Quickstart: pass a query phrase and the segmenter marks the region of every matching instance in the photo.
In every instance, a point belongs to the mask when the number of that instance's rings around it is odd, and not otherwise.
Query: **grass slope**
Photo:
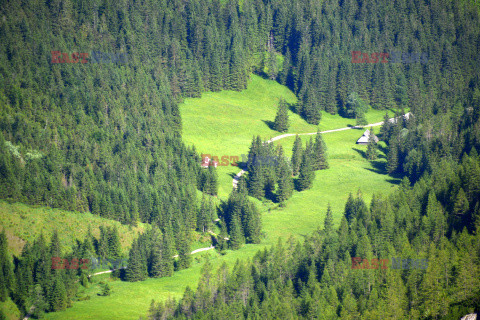
[[[277,242],[279,236],[285,240],[291,236],[301,239],[305,235],[322,226],[328,202],[332,205],[335,222],[340,220],[348,193],[361,189],[365,200],[369,201],[373,193],[388,192],[393,189],[398,181],[384,174],[381,168],[385,160],[383,154],[374,166],[362,156],[367,147],[354,144],[362,134],[363,130],[348,130],[324,134],[328,150],[330,169],[317,172],[312,189],[300,193],[295,192],[285,208],[276,208],[275,204],[254,200],[262,211],[264,230],[266,237],[260,245],[246,245],[236,251],[228,251],[227,255],[222,256],[212,250],[194,256],[194,262],[191,268],[177,272],[171,278],[151,279],[143,282],[129,283],[111,280],[112,296],[102,297],[95,295],[100,290],[98,285],[94,285],[85,291],[84,295],[90,295],[90,300],[77,302],[66,311],[48,314],[45,319],[134,319],[145,315],[152,299],[159,301],[170,297],[180,297],[187,286],[195,287],[204,261],[209,257],[213,267],[218,268],[224,261],[231,267],[236,260],[252,257],[258,250]],[[295,96],[288,89],[272,81],[265,80],[257,76],[252,76],[249,86],[244,92],[230,92],[207,93],[198,99],[187,99],[181,107],[184,130],[183,135],[187,144],[194,144],[199,152],[210,153],[214,155],[239,155],[247,153],[253,135],[260,135],[267,139],[281,134],[270,129],[267,121],[274,121],[278,101],[281,97],[291,103],[295,103]],[[219,167],[220,198],[226,198],[231,190],[232,176],[239,171],[238,167]],[[322,131],[354,125],[354,120],[334,116],[324,113],[319,127]],[[308,124],[295,114],[290,113],[291,126],[289,133],[315,132],[318,128]],[[372,110],[366,115],[369,123],[381,121],[385,112]],[[294,137],[290,137],[274,142],[284,146],[288,155],[290,155]],[[94,280],[109,279],[103,275]],[[304,141],[311,137],[303,136]]]
[[[123,252],[126,253],[136,235],[145,229],[145,225],[140,223],[137,227],[132,227],[123,225],[118,222],[87,213],[78,213],[38,206],[32,206],[18,203],[10,204],[4,201],[0,201],[0,231],[5,228],[9,244],[9,249],[14,255],[19,255],[26,241],[32,242],[42,231],[45,237],[49,242],[50,237],[54,230],[58,231],[61,245],[70,248],[78,238],[83,241],[90,227],[92,234],[98,239],[100,235],[99,226],[117,226],[119,233]]]

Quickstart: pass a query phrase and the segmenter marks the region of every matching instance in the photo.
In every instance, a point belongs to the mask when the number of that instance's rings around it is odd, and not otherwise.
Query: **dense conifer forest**
[[[310,0],[148,0],[144,1],[78,0],[0,1],[0,199],[94,214],[126,224],[149,223],[152,229],[137,238],[128,252],[129,268],[116,275],[129,282],[165,276],[190,266],[190,233],[208,231],[217,215],[222,226],[216,249],[237,249],[245,243],[258,244],[262,238],[260,213],[248,196],[284,204],[294,192],[310,189],[317,170],[329,170],[326,148],[320,133],[303,145],[298,135],[289,160],[283,149],[254,136],[246,164],[249,174],[217,209],[211,198],[218,193],[218,178],[215,168],[202,169],[196,147],[184,145],[179,105],[185,97],[200,97],[203,91],[244,90],[252,72],[290,87],[300,101],[294,105],[281,104],[273,127],[280,132],[288,131],[288,109],[293,110],[309,123],[318,125],[324,112],[354,119],[358,125],[364,125],[367,108],[409,110],[414,116],[390,122],[387,115],[378,138],[384,141],[387,164],[378,170],[404,179],[395,195],[377,196],[367,205],[360,192],[348,198],[340,225],[334,228],[330,209],[323,228],[299,243],[292,240],[258,253],[251,261],[239,261],[233,269],[212,270],[207,262],[198,286],[189,287],[181,300],[151,304],[149,319],[309,318],[388,319],[456,319],[470,309],[480,310],[480,156],[480,21],[478,4],[465,0],[326,1]],[[71,306],[76,280],[88,287],[87,272],[80,267],[63,270],[51,270],[51,258],[65,253],[54,233],[48,243],[41,234],[33,243],[26,244],[20,257],[12,257],[7,248],[7,236],[0,234],[0,301],[11,298],[24,313],[36,305],[34,317]],[[102,229],[99,240],[89,235],[70,250],[71,257],[95,255],[113,259],[121,257],[117,229]],[[389,259],[400,257],[428,259],[428,270],[352,269],[352,258]],[[401,52],[402,62],[352,63],[354,50],[369,54]],[[125,61],[94,61],[91,56],[97,52],[126,57]],[[376,146],[369,142],[368,160],[376,161]],[[85,64],[76,53],[89,53]],[[62,64],[53,56],[60,50]]]

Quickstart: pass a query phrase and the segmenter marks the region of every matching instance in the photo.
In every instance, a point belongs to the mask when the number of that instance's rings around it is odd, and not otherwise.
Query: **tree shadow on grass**
[[[360,149],[354,148],[351,149],[355,151],[359,154],[365,159],[367,159],[367,156],[365,151]]]
[[[373,160],[375,161],[370,161],[370,162],[373,167],[374,168],[367,168],[367,170],[371,171],[378,174],[382,174],[384,175],[388,173],[386,169],[386,167],[387,163],[385,161]]]
[[[378,148],[379,151],[383,152],[383,154],[387,155],[388,153],[388,148],[381,145],[382,144],[377,144]]]
[[[395,179],[387,179],[386,181],[392,184],[399,185],[401,183],[401,179],[393,178]]]
[[[262,120],[269,128],[270,129],[275,131],[274,122],[269,120]]]

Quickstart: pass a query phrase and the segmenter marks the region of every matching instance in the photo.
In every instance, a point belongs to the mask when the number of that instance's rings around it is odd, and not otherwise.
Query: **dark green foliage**
[[[206,232],[212,228],[212,222],[214,218],[216,210],[215,205],[211,197],[206,197],[204,193],[198,210],[197,219],[197,230],[201,232]]]
[[[276,194],[276,198],[277,202],[281,203],[287,200],[292,196],[294,188],[294,183],[292,177],[292,171],[290,167],[289,163],[287,159],[283,153],[283,149],[280,147],[278,155],[278,163],[277,172],[278,186]]]
[[[229,231],[230,237],[230,244],[232,249],[235,250],[239,249],[245,241],[244,232],[238,215],[234,215],[231,217],[230,228],[230,233]]]
[[[0,235],[0,301],[5,301],[9,295],[15,291],[15,286],[13,268],[10,255],[8,253],[8,244],[6,234],[4,229]]]
[[[288,107],[288,106],[284,99],[280,100],[277,112],[274,123],[274,129],[277,131],[281,132],[285,132],[287,131],[289,126]]]
[[[313,146],[312,156],[313,162],[312,166],[314,171],[315,170],[319,170],[328,169],[329,166],[328,163],[326,155],[326,145],[324,141],[320,132],[317,132],[316,136],[315,137],[315,142]]]
[[[50,304],[50,311],[58,311],[66,309],[67,305],[67,294],[64,282],[63,283],[61,273],[55,273],[52,286],[49,300]]]
[[[368,160],[373,161],[371,160],[376,160],[378,155],[377,154],[377,145],[374,138],[375,136],[373,133],[372,128],[370,128],[370,135],[369,135],[367,148],[366,155]]]
[[[230,245],[232,249],[239,249],[243,243],[260,243],[262,222],[260,214],[256,207],[248,198],[248,193],[245,180],[242,176],[238,183],[237,188],[232,191],[227,202],[222,205],[221,216],[227,227],[230,241]],[[220,234],[219,245],[224,246],[223,239],[225,236],[225,230],[222,229]]]
[[[108,283],[105,283],[102,288],[102,292],[101,295],[104,296],[109,296],[111,292],[111,289]]]
[[[435,170],[431,176],[421,178],[412,188],[406,179],[393,194],[386,196],[374,195],[370,206],[366,205],[360,193],[356,196],[350,195],[345,207],[345,214],[337,230],[333,227],[331,207],[328,207],[323,229],[315,232],[300,243],[290,242],[285,246],[280,240],[277,245],[259,252],[254,256],[253,261],[238,261],[229,273],[223,266],[214,274],[207,262],[195,293],[187,289],[180,303],[170,302],[153,305],[149,312],[149,319],[167,317],[172,319],[225,318],[253,319],[260,315],[268,319],[299,319],[320,317],[357,319],[362,318],[407,318],[422,319],[427,313],[433,318],[459,318],[475,308],[479,301],[480,271],[478,267],[480,238],[477,233],[470,233],[465,229],[455,234],[437,234],[436,228],[448,230],[454,225],[442,224],[442,215],[455,215],[454,211],[444,209],[452,205],[450,197],[445,198],[447,202],[443,205],[436,198],[442,194],[451,192],[449,185],[439,185],[437,181],[444,175],[443,169]],[[362,269],[353,269],[352,257],[358,257],[367,261],[362,261]],[[393,258],[402,260],[400,269],[394,267]],[[461,171],[465,169],[463,164],[452,164],[455,170]],[[418,224],[418,219],[432,221],[430,225]],[[426,263],[416,264],[419,259],[429,259]],[[388,259],[387,265],[377,260]],[[383,237],[383,230],[391,237]],[[477,198],[469,203],[479,203]],[[463,216],[462,221],[467,222],[467,218]],[[426,199],[426,209],[422,204]]]
[[[325,217],[324,224],[324,229],[326,234],[330,234],[334,229],[333,228],[333,219],[332,212],[330,204],[328,204],[327,212]]]
[[[189,267],[192,261],[190,246],[190,239],[189,232],[182,227],[180,227],[176,234],[176,244],[178,255],[178,261],[176,262],[176,266],[177,270],[185,269]]]
[[[278,164],[278,159],[273,144],[267,142],[263,142],[259,136],[257,138],[253,138],[252,141],[248,156],[247,165],[247,169],[249,173],[247,182],[249,195],[261,200],[262,197],[273,198],[275,189],[276,179],[276,175]]]
[[[364,115],[368,108],[368,106],[363,99],[360,98],[356,92],[353,92],[349,94],[346,106],[343,112],[344,116],[357,119],[357,125],[363,125],[367,123],[358,123],[360,120],[360,122],[364,121]]]
[[[302,143],[300,138],[297,134],[293,145],[291,162],[293,174],[294,176],[298,175],[300,168],[300,163],[301,165],[303,151],[302,147]]]
[[[128,265],[125,276],[127,281],[133,282],[138,281],[145,280],[147,276],[147,267],[146,260],[144,256],[144,252],[142,249],[143,243],[139,239],[133,240],[132,246],[129,253]]]
[[[302,161],[300,167],[299,175],[297,181],[296,180],[297,185],[296,186],[298,191],[302,191],[308,189],[312,186],[313,181],[315,177],[315,174],[312,162],[313,156],[313,143],[311,139],[302,155]]]

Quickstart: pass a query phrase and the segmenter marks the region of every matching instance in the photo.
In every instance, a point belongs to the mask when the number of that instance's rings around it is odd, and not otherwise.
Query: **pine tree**
[[[118,231],[116,224],[113,228],[109,228],[108,246],[109,250],[109,257],[112,259],[117,259],[121,257],[121,246],[120,239]]]
[[[10,256],[8,253],[8,243],[5,231],[5,227],[0,235],[0,301],[6,301],[9,294],[14,292],[14,276],[13,269]]]
[[[285,132],[288,130],[289,124],[288,108],[287,104],[285,100],[281,99],[279,104],[277,113],[275,118],[274,125],[275,130],[279,131],[280,132]]]
[[[374,138],[375,138],[374,134],[373,133],[372,128],[370,128],[370,134],[368,138],[368,142],[366,154],[367,155],[367,159],[372,161],[377,159],[377,145]]]
[[[236,214],[232,217],[230,227],[230,244],[232,249],[235,250],[239,249],[245,242],[244,234],[243,233],[242,226],[240,221],[240,217]]]
[[[299,174],[300,166],[302,159],[303,150],[302,146],[302,142],[299,136],[297,134],[293,145],[291,162],[292,166],[293,177]]]
[[[187,230],[186,231],[184,227],[181,227],[179,231],[180,235],[181,236],[177,238],[178,243],[179,242],[177,245],[178,256],[179,256],[177,263],[177,269],[180,270],[188,268],[190,266],[192,259],[190,252],[190,243],[189,234]]]
[[[152,232],[151,247],[151,253],[149,269],[149,275],[152,277],[160,277],[162,274],[162,237],[160,231],[155,226]]]
[[[464,215],[469,209],[469,205],[468,200],[464,191],[463,188],[460,188],[455,199],[454,207],[453,212],[456,215],[460,217]]]
[[[109,256],[108,237],[107,231],[104,226],[99,226],[100,233],[100,237],[98,241],[97,253],[98,255],[101,259],[105,259]]]
[[[302,158],[302,163],[301,163],[299,176],[297,182],[297,189],[298,191],[302,191],[310,188],[312,184],[315,177],[315,173],[313,170],[311,162],[311,148],[307,147],[304,152]]]
[[[277,202],[281,203],[285,201],[290,198],[293,193],[294,185],[292,177],[292,171],[290,167],[286,158],[284,157],[282,148],[280,148],[278,157],[277,178],[278,187],[277,189],[276,198]]]
[[[260,243],[260,237],[262,225],[261,220],[261,216],[255,205],[247,199],[246,205],[244,205],[242,214],[244,221],[244,231],[247,244],[248,243],[252,243],[256,244]]]
[[[105,283],[103,286],[101,295],[104,296],[109,296],[111,292],[111,289],[108,283]]]
[[[213,195],[213,196],[217,195],[218,191],[218,174],[216,169],[213,165],[209,165],[208,170],[208,186],[206,190],[205,190],[207,194]]]
[[[397,172],[399,164],[398,153],[398,143],[396,138],[394,137],[391,141],[390,146],[389,144],[389,149],[387,157],[387,172],[390,174]]]
[[[333,230],[334,232],[333,225],[333,217],[330,203],[328,203],[327,211],[324,222],[324,229],[326,234],[329,235]]]
[[[163,231],[162,248],[161,266],[160,268],[162,277],[169,277],[173,275],[174,270],[173,247],[173,237],[172,230],[170,222]]]
[[[329,165],[326,159],[326,145],[324,141],[320,132],[317,132],[316,136],[315,137],[315,142],[313,146],[313,156],[312,154],[313,161],[313,165],[312,163],[313,170],[319,170],[328,169]]]
[[[197,230],[201,232],[205,232],[209,230],[211,228],[212,220],[212,208],[213,203],[211,200],[207,200],[205,196],[205,193],[202,193],[202,198],[201,202],[200,207],[197,214]]]
[[[248,185],[249,193],[252,197],[259,199],[260,199],[265,196],[265,189],[264,191],[265,182],[264,178],[262,174],[261,169],[258,165],[252,172],[249,172],[249,181]]]
[[[132,244],[129,254],[128,267],[127,267],[125,276],[127,281],[133,282],[138,281],[145,280],[147,275],[147,267],[143,258],[140,245],[139,243],[139,239],[135,239]]]
[[[54,277],[53,284],[49,301],[50,303],[50,310],[52,311],[56,311],[65,310],[67,306],[67,294],[64,283],[63,282],[61,274],[58,272],[56,272]]]

